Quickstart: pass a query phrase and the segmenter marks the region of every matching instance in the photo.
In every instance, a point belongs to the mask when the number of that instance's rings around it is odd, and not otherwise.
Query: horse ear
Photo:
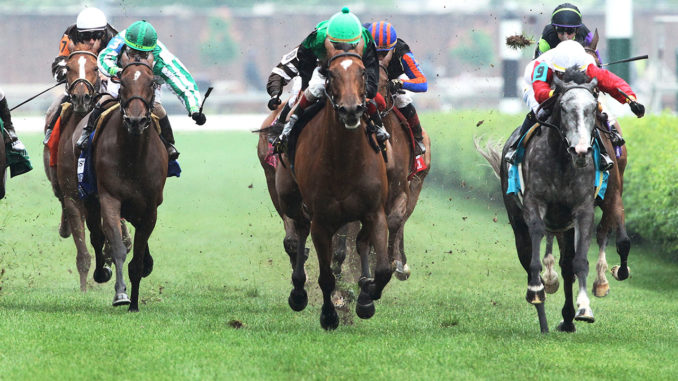
[[[337,49],[335,49],[333,44],[332,43],[329,39],[330,38],[326,38],[324,42],[324,45],[327,53],[327,57],[328,59],[332,57],[337,54]]]
[[[128,54],[128,50],[124,48],[120,57],[120,61],[121,67],[124,67],[129,63],[130,59],[129,55]]]
[[[362,56],[364,51],[365,43],[363,39],[361,38],[359,42],[356,47],[356,52]]]
[[[597,78],[594,77],[589,83],[589,85],[592,92],[593,90],[593,89],[597,87],[598,83],[598,82]]]
[[[394,49],[391,49],[386,55],[382,61],[382,63],[386,66],[388,66],[390,62],[393,57],[393,55]]]
[[[596,28],[593,35],[591,43],[589,44],[589,48],[595,50],[597,49],[597,45],[599,41],[599,34],[597,28]]]

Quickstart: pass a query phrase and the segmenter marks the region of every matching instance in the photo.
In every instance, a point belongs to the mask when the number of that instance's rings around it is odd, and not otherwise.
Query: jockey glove
[[[197,125],[203,125],[206,121],[206,117],[204,113],[200,112],[193,112],[191,116],[194,121],[195,121]]]
[[[402,89],[403,85],[403,82],[399,79],[392,79],[389,83],[390,88],[390,92],[393,94],[399,93],[403,93]]]
[[[271,110],[276,110],[277,108],[281,103],[279,96],[273,96],[268,102],[268,108]]]
[[[639,118],[643,117],[645,113],[645,107],[641,104],[635,101],[631,101],[629,104],[632,111],[635,115]]]

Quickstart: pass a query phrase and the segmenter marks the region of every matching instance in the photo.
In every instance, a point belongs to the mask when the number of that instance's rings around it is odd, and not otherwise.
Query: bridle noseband
[[[538,118],[539,111],[541,111],[546,103],[542,103],[538,108],[535,114],[535,118],[540,125],[554,129],[559,135],[566,145],[570,146],[571,144],[569,140],[562,129],[560,121],[557,125]],[[586,86],[582,85],[574,85],[576,86],[567,87],[563,92],[558,94],[556,99],[554,107],[560,105],[562,97],[571,90],[576,89],[584,89],[591,93],[596,100],[598,97],[598,92],[593,90]],[[591,138],[592,142],[594,138],[593,135]],[[557,112],[560,114],[560,111]],[[559,114],[558,117],[560,119]]]
[[[97,74],[97,78],[95,83],[90,82],[87,78],[78,78],[71,83],[66,83],[66,91],[70,94],[71,90],[79,83],[84,83],[90,96],[91,96],[90,104],[95,101],[95,95],[100,84],[100,78]],[[70,60],[73,56],[83,54],[93,56],[96,61],[97,57],[95,53],[88,51],[74,51],[69,55],[67,60]]]
[[[128,120],[129,116],[127,115],[126,110],[130,103],[134,100],[139,100],[143,103],[146,108],[146,113],[145,117],[148,123],[150,124],[151,115],[153,103],[154,103],[155,91],[152,91],[152,94],[150,100],[147,100],[142,97],[136,95],[132,96],[125,100],[120,97],[121,109],[124,120]],[[153,69],[150,65],[144,62],[130,62],[125,66],[120,74],[121,79],[127,69],[134,66],[143,66],[148,68],[152,74]]]
[[[336,112],[340,107],[336,102],[333,95],[327,90],[331,82],[331,75],[327,75],[326,82],[324,88],[323,88],[325,95],[332,105]],[[356,53],[352,52],[342,52],[332,57],[327,61],[326,65],[328,70],[332,62],[337,59],[343,57],[352,57],[360,59],[362,62],[362,56]],[[366,100],[363,98],[362,106],[365,107]]]

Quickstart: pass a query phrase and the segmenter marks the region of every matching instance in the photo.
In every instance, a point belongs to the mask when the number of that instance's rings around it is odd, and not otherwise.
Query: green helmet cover
[[[333,42],[354,44],[358,42],[362,34],[363,27],[358,18],[353,14],[350,11],[346,6],[340,11],[342,12],[337,13],[330,18],[328,22],[327,34],[330,41]]]
[[[133,49],[141,51],[151,51],[157,46],[157,32],[151,24],[144,20],[135,22],[128,27],[125,33],[124,41],[127,46]]]

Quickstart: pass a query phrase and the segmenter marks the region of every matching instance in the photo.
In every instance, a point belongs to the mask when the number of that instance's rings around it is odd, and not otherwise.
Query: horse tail
[[[268,137],[278,137],[282,132],[284,126],[283,125],[279,123],[275,123],[275,124],[257,130],[253,130],[252,133],[257,133],[266,135]]]
[[[495,141],[489,140],[485,143],[485,147],[483,149],[480,143],[481,137],[474,137],[473,141],[476,149],[480,155],[486,159],[493,170],[498,179],[499,178],[500,168],[502,160],[502,146],[499,141]]]

